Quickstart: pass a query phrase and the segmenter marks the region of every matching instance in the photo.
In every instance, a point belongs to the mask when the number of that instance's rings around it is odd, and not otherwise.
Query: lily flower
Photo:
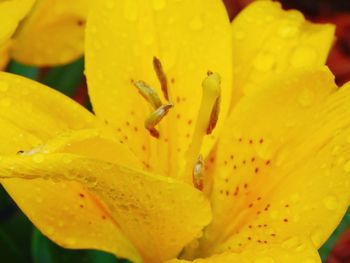
[[[0,4],[0,12],[2,24],[0,31],[0,68],[4,68],[11,57],[12,58],[22,63],[37,66],[47,66],[67,63],[76,59],[83,54],[84,44],[84,35],[85,23],[89,5],[89,0],[68,1],[64,0],[14,0],[12,1],[2,1]]]
[[[50,239],[64,247],[99,249],[136,262],[250,262],[254,263],[301,262],[306,263],[321,262],[317,250],[337,226],[349,203],[350,144],[349,135],[350,113],[350,86],[338,88],[324,63],[333,39],[334,26],[310,24],[298,11],[283,11],[276,2],[257,1],[245,9],[231,25],[220,0],[115,1],[107,0],[94,2],[88,20],[86,36],[86,73],[95,115],[62,95],[31,80],[0,72],[0,98],[1,152],[0,169],[1,183],[32,222]]]

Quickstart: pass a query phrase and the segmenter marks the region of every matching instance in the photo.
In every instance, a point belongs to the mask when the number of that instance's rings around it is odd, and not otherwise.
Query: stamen
[[[146,101],[150,103],[154,109],[157,109],[162,106],[162,103],[156,91],[151,87],[144,82],[142,81],[138,81],[134,83],[135,87],[137,88],[139,92],[146,100]]]
[[[196,188],[200,190],[203,190],[203,179],[202,172],[204,165],[204,161],[202,155],[199,155],[199,156],[193,170],[193,183]]]
[[[221,97],[219,96],[216,100],[212,110],[209,122],[206,133],[207,133],[207,135],[211,134],[214,129],[215,129],[218,119],[220,109],[220,105]]]
[[[209,71],[207,76],[202,83],[203,93],[200,107],[194,132],[193,134],[192,141],[187,151],[186,156],[187,163],[184,172],[188,175],[197,162],[197,156],[199,155],[203,140],[205,135],[208,134],[208,129],[211,133],[215,126],[219,110],[219,106],[220,88],[221,80],[219,74],[210,72]]]
[[[161,85],[161,89],[163,93],[164,97],[167,101],[169,101],[168,88],[168,84],[166,75],[163,69],[162,65],[160,61],[157,57],[153,57],[153,63],[154,69],[157,75],[159,81]]]
[[[150,133],[153,137],[158,138],[159,138],[159,133],[157,129],[155,129],[155,127],[163,118],[169,111],[173,106],[173,104],[169,103],[161,106],[152,113],[145,122],[145,127]]]

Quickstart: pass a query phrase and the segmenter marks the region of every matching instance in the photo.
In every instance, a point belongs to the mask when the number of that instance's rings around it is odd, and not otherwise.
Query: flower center
[[[221,79],[218,73],[208,72],[207,76],[202,83],[202,96],[194,130],[189,146],[184,157],[186,161],[184,167],[180,172],[186,179],[187,175],[192,175],[192,181],[195,187],[201,190],[203,189],[203,178],[202,173],[204,165],[204,160],[201,154],[201,149],[203,142],[205,136],[211,134],[215,127],[218,119],[220,104],[220,99],[221,89],[220,91]],[[145,127],[153,137],[158,139],[160,138],[160,134],[156,127],[174,105],[169,102],[168,84],[166,75],[163,70],[162,64],[158,58],[154,57],[153,60],[153,67],[158,78],[163,95],[167,102],[163,104],[155,89],[143,81],[134,82],[135,86],[144,99],[151,105],[154,110],[145,121]]]

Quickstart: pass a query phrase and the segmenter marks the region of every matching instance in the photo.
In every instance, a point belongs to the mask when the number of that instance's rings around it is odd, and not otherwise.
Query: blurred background
[[[113,256],[102,252],[86,250],[65,250],[52,243],[38,231],[18,208],[0,185],[0,261],[6,263],[66,263],[70,262],[85,263],[105,263],[128,262],[123,260],[118,260]],[[280,0],[286,9],[299,9],[310,20],[318,22],[329,22],[337,25],[337,40],[332,50],[327,63],[336,77],[336,82],[340,85],[350,80],[350,0]],[[29,77],[45,84],[71,97],[89,109],[91,108],[87,94],[86,83],[83,73],[84,67],[84,58],[80,59],[68,65],[51,68],[39,68],[29,67],[11,60],[6,71]],[[338,228],[320,250],[322,261],[329,263],[350,263],[350,211],[348,211]],[[241,9],[253,0],[223,0],[227,8],[228,14],[232,20]]]

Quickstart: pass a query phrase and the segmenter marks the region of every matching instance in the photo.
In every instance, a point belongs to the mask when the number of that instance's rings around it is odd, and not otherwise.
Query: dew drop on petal
[[[50,226],[46,228],[46,234],[49,236],[53,235],[55,233],[55,229],[52,227]]]
[[[203,22],[200,16],[195,16],[190,22],[189,27],[190,25],[190,29],[194,30],[198,30],[197,31],[201,29],[202,29],[203,25]]]
[[[65,242],[68,246],[72,246],[76,244],[76,240],[73,238],[67,238],[65,241]]]
[[[6,82],[1,81],[0,84],[0,92],[6,92],[9,88],[9,84]]]
[[[152,0],[152,4],[153,8],[155,11],[159,11],[165,8],[166,4],[166,0]]]
[[[282,243],[282,248],[291,249],[295,249],[299,247],[300,246],[300,242],[298,238],[296,237],[292,237],[286,240]]]
[[[32,158],[32,160],[36,163],[40,163],[44,161],[44,155],[42,154],[34,154]]]
[[[275,57],[273,54],[269,53],[261,53],[263,54],[259,54],[254,61],[254,66],[257,70],[264,71],[268,71],[272,69],[275,63]]]
[[[325,197],[323,201],[323,202],[325,206],[328,210],[336,210],[338,207],[338,201],[336,197],[331,195],[326,197]]]
[[[278,35],[283,38],[290,38],[294,37],[298,34],[299,30],[295,25],[291,25],[281,24],[281,25],[278,30]]]
[[[60,227],[64,227],[65,225],[64,221],[60,220],[58,222],[58,226]]]
[[[13,101],[9,98],[5,97],[4,99],[3,97],[0,101],[0,107],[7,107],[11,106],[12,102]]]
[[[298,97],[298,102],[304,107],[310,106],[313,102],[314,98],[314,94],[313,91],[307,88],[304,88],[301,92]]]
[[[291,65],[296,68],[301,68],[308,67],[312,65],[313,65],[317,58],[317,51],[313,48],[309,46],[299,46],[301,47],[297,47],[292,54],[290,60]]]
[[[350,173],[350,160],[346,162],[344,166],[344,170],[346,173]]]
[[[105,4],[106,8],[111,9],[115,7],[115,0],[106,0]]]
[[[310,235],[311,240],[315,247],[320,247],[318,246],[322,243],[323,239],[323,233],[321,229],[317,227],[318,228],[315,228],[311,233],[311,237]]]
[[[138,18],[139,13],[138,10],[138,6],[137,1],[133,0],[125,0],[124,3],[123,11],[125,19],[131,22],[135,22]]]
[[[143,35],[143,38],[142,38],[145,45],[149,45],[153,44],[155,39],[154,40],[154,35],[149,31],[145,31]]]
[[[244,31],[242,30],[235,30],[233,33],[233,37],[238,40],[240,40],[244,39],[246,35]]]

